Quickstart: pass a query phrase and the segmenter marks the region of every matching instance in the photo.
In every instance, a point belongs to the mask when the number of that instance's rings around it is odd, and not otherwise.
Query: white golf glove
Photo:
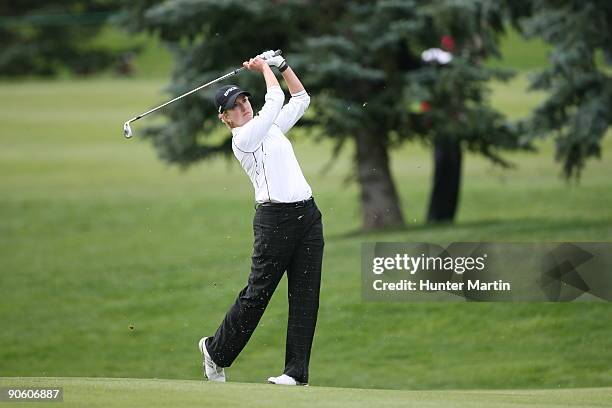
[[[256,56],[259,57],[265,60],[267,60],[273,57],[274,57],[275,51],[273,50],[270,50],[263,52],[260,54]]]
[[[271,50],[268,50],[257,56],[265,60],[265,61],[270,67],[274,67],[278,68],[281,73],[287,66],[285,59],[280,55],[275,55],[275,51]]]

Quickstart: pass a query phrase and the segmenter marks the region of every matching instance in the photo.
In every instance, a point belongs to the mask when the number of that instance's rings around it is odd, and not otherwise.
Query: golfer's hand
[[[279,68],[283,67],[286,63],[285,59],[280,55],[275,55],[276,52],[273,50],[269,50],[264,52],[257,57],[259,57],[263,58],[267,64],[271,67],[274,67]]]
[[[263,60],[267,60],[275,56],[275,51],[273,50],[267,50],[258,55],[256,58],[259,57],[263,59]]]
[[[248,61],[243,62],[243,66],[247,69],[251,71],[255,71],[262,72],[268,67],[266,63],[263,59],[259,57],[254,57],[256,58],[252,58]]]

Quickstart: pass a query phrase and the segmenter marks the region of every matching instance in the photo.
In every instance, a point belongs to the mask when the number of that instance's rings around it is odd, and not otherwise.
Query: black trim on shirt
[[[252,151],[245,151],[239,148],[235,142],[234,141],[232,136],[232,143],[236,148],[237,149],[241,152],[246,154],[251,153],[253,153],[259,150],[260,146],[258,146],[256,150]],[[263,140],[262,143],[263,145]]]
[[[265,167],[264,159],[265,155],[264,146],[263,141],[261,145],[262,153],[262,165],[264,174],[264,178],[266,183],[267,192],[268,192],[269,200],[271,203],[271,198],[269,190],[269,187],[266,174]]]

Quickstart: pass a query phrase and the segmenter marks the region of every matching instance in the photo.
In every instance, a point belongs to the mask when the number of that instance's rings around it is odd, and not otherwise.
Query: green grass
[[[492,59],[486,62],[492,66],[514,69],[520,71],[528,71],[541,68],[548,64],[548,54],[550,51],[550,47],[540,39],[533,39],[527,40],[514,29],[508,27],[505,35],[500,37],[500,49],[501,59]]]
[[[418,407],[437,408],[453,406],[458,408],[477,407],[544,407],[551,408],[574,407],[604,407],[609,405],[612,388],[589,388],[566,390],[553,389],[537,390],[403,391],[317,387],[286,387],[263,384],[226,383],[222,384],[197,381],[89,378],[0,378],[0,386],[43,387],[63,387],[63,398],[62,407],[143,407],[189,407],[198,406],[245,407],[327,407]],[[41,403],[20,403],[18,407],[37,406]]]
[[[142,33],[136,35],[130,34],[112,25],[108,25],[102,29],[95,39],[92,45],[99,46],[113,50],[119,50],[131,47],[138,47],[139,52],[135,54],[133,61],[134,75],[139,78],[166,78],[170,75],[173,62],[171,52],[161,42],[155,35],[150,35]]]
[[[137,138],[146,121],[134,123],[135,138],[127,142],[122,136],[122,123],[133,114],[167,99],[160,93],[164,80],[100,80],[90,81],[0,83],[0,241],[0,374],[7,376],[78,377],[117,377],[195,379],[202,377],[196,340],[213,332],[248,277],[252,241],[252,186],[236,162],[220,160],[199,164],[185,173],[160,163],[150,145]],[[610,304],[362,304],[360,297],[360,243],[371,241],[612,241],[612,138],[605,139],[602,160],[589,162],[580,184],[567,184],[560,178],[551,143],[541,144],[539,154],[508,154],[518,168],[503,172],[477,156],[467,154],[457,224],[432,227],[423,224],[431,177],[431,155],[423,146],[410,144],[392,153],[392,166],[408,227],[400,231],[355,235],[360,223],[357,187],[342,183],[350,171],[351,148],[345,151],[326,175],[319,172],[329,157],[330,144],[315,144],[298,134],[293,145],[323,213],[326,238],[320,315],[311,363],[311,384],[339,387],[415,389],[520,389],[610,386],[612,382],[611,311]],[[283,281],[247,348],[228,371],[233,382],[259,382],[282,371],[286,320],[286,285]],[[508,85],[495,85],[494,103],[513,117],[524,116],[541,96],[525,93],[526,81],[522,76]]]

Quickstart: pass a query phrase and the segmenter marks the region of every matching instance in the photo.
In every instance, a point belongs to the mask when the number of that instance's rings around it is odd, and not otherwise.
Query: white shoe
[[[211,358],[206,348],[205,343],[207,337],[203,337],[199,342],[198,346],[200,351],[204,357],[203,365],[205,374],[209,381],[221,382],[225,382],[226,380],[224,368],[218,366]]]
[[[269,377],[268,379],[268,383],[279,385],[290,385],[294,386],[299,385],[304,386],[308,386],[308,384],[304,383],[297,382],[294,378],[289,376],[285,374],[280,375],[282,376],[274,377]]]

